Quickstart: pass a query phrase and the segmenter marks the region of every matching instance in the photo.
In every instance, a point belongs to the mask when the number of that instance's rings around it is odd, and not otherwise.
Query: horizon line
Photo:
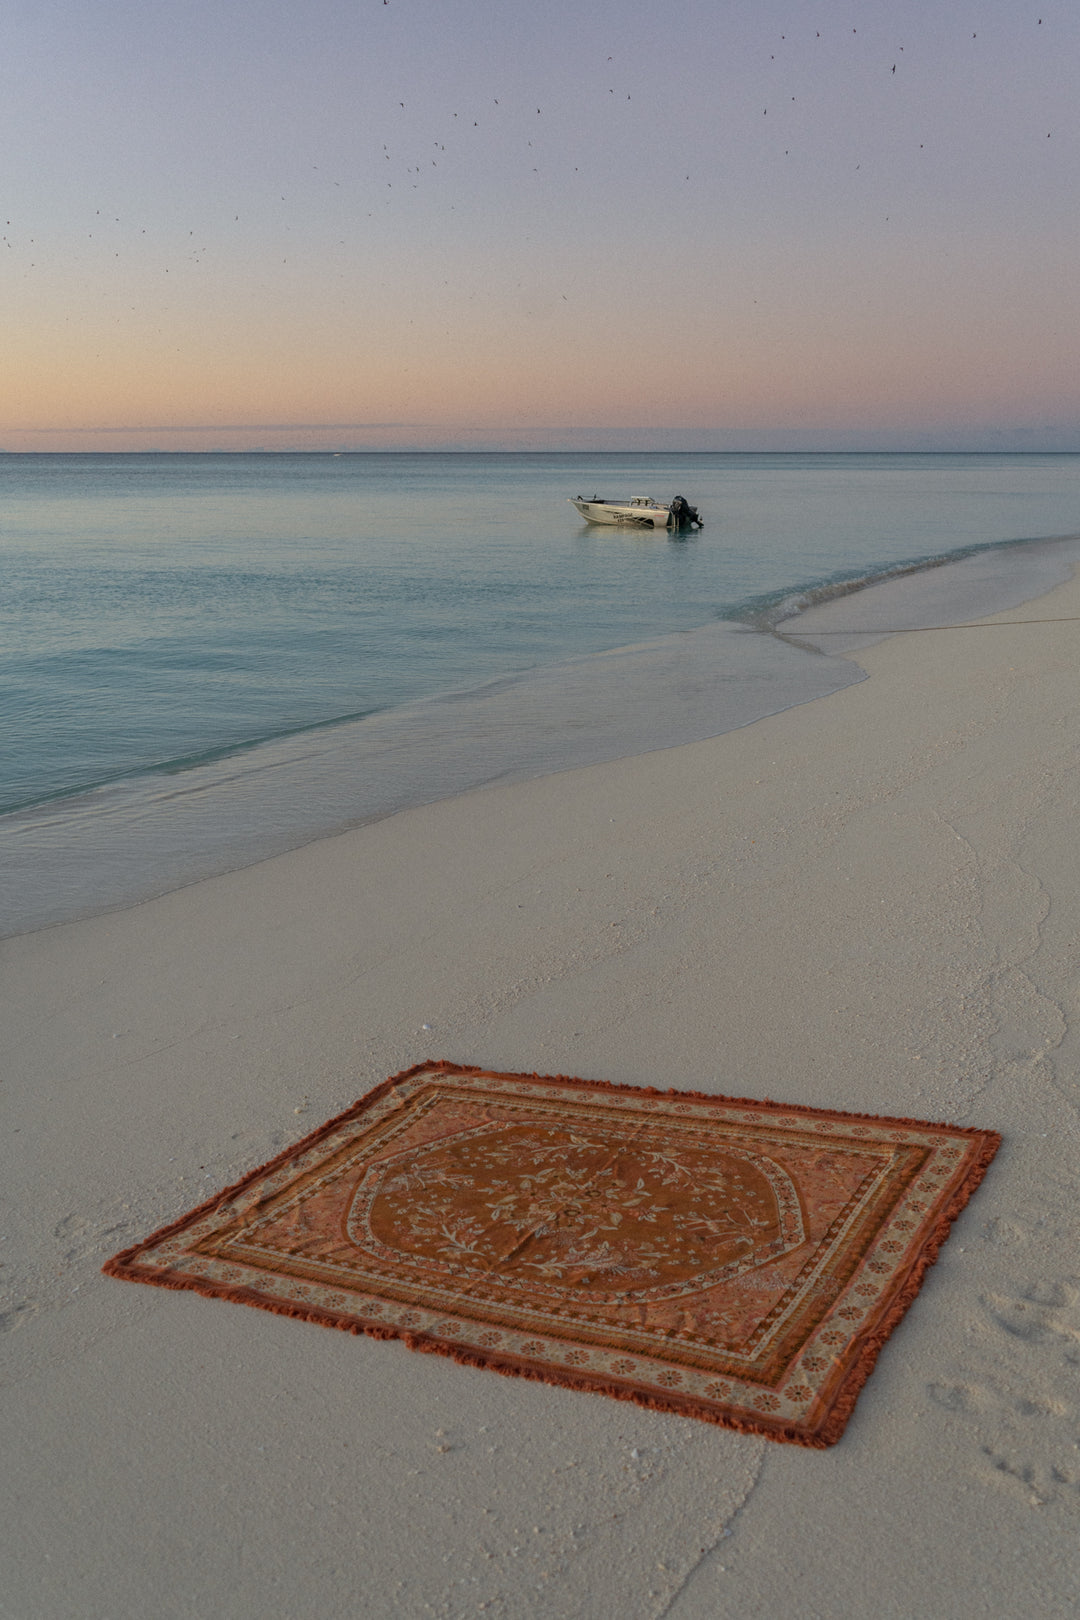
[[[525,447],[493,447],[475,449],[452,446],[400,446],[374,449],[367,447],[299,447],[270,449],[260,446],[191,450],[161,446],[123,450],[90,449],[85,451],[13,449],[0,445],[0,455],[15,456],[27,455],[60,456],[75,454],[111,456],[214,455],[306,455],[331,457],[398,454],[407,455],[703,455],[968,455],[1080,455],[1080,444],[1073,448],[974,447],[958,445],[928,446],[859,446],[829,445],[813,447],[786,445],[763,447],[708,447],[649,446],[628,444],[623,446]]]

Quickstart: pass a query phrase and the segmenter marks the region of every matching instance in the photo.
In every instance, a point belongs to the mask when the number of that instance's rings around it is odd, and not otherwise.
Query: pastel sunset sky
[[[0,450],[868,448],[1080,449],[1080,6],[1065,0],[502,0],[7,0],[0,22]]]

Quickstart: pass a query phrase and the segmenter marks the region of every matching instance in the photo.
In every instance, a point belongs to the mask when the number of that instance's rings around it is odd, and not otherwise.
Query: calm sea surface
[[[980,576],[1030,566],[1036,594],[1043,539],[1080,532],[1080,456],[261,454],[256,455],[0,456],[0,874],[3,933],[121,904],[278,851],[330,831],[500,778],[520,777],[715,734],[858,679],[852,664],[792,647],[768,629],[809,602],[944,559],[982,558]],[[684,493],[707,520],[704,530],[681,536],[582,525],[567,496]]]

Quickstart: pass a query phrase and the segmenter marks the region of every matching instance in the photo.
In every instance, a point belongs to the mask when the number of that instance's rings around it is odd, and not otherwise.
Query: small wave
[[[882,570],[827,582],[788,594],[755,615],[758,627],[767,630],[774,630],[782,623],[810,609],[845,597],[886,581],[927,571],[955,561],[968,553],[951,553],[936,557],[898,565]]]
[[[373,707],[265,732],[255,736],[222,743],[198,752],[162,759],[125,768],[98,778],[65,784],[50,791],[0,804],[0,817],[14,816],[71,801],[84,800],[128,784],[139,784],[163,777],[176,776],[240,756],[245,756],[265,746],[323,732],[369,718],[384,711],[383,707]]]
[[[774,634],[780,625],[806,611],[886,582],[923,573],[965,560],[970,557],[1035,544],[1036,539],[1025,537],[970,545],[916,559],[911,559],[859,574],[843,575],[757,600],[745,606],[737,615],[740,620],[759,630]]]

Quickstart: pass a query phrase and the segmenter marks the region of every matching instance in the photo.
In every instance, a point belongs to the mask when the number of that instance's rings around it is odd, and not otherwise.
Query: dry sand
[[[18,1620],[491,1615],[660,1619],[1068,1615],[1080,1604],[1080,1147],[1079,582],[979,628],[894,637],[857,652],[869,680],[718,739],[471,795],[419,809],[119,913],[10,940],[2,948],[6,1215],[0,1614]],[[514,1380],[249,1309],[102,1278],[101,1262],[306,1132],[392,1071],[431,1057],[978,1124],[1004,1132],[1000,1154],[865,1389],[843,1441],[828,1453],[783,1446],[585,1394]]]

